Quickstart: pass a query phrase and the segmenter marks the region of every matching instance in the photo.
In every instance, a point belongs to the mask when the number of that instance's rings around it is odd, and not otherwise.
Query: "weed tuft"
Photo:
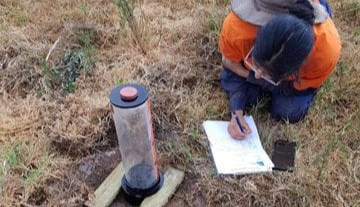
[[[340,4],[338,11],[339,9],[339,15],[343,20],[352,25],[359,26],[360,26],[360,3],[357,1],[352,0],[350,1],[343,1],[339,2]]]
[[[17,141],[13,143],[9,143],[2,147],[0,154],[1,165],[0,166],[0,194],[7,194],[9,185],[6,184],[13,183],[13,186],[18,190],[13,192],[21,196],[26,200],[30,195],[35,186],[40,182],[47,170],[50,165],[50,157],[46,153],[39,151],[33,143],[28,146],[23,143]]]
[[[357,27],[354,31],[354,36],[360,38],[360,27]]]
[[[57,63],[53,66],[44,60],[40,60],[40,65],[43,77],[47,80],[48,87],[53,90],[57,90],[61,88],[62,92],[66,94],[75,92],[76,84],[75,86],[76,80],[83,72],[86,76],[91,74],[96,62],[95,58],[96,54],[96,50],[92,40],[95,34],[95,30],[91,30],[87,31],[81,31],[76,34],[75,39],[79,45],[79,49],[69,50],[65,52],[62,59]]]
[[[141,27],[140,26],[144,23],[140,24],[134,15],[134,9],[136,8],[135,1],[136,0],[116,0],[116,5],[118,8],[119,21],[120,25],[124,28],[129,27],[131,32],[132,37],[137,46],[139,47],[142,53],[142,54],[146,55],[147,54],[147,50],[145,46],[146,39],[147,37],[141,29]]]

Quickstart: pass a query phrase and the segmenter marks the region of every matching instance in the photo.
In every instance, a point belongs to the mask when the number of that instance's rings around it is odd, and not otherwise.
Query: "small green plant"
[[[344,1],[345,2],[341,2],[340,11],[341,9],[341,15],[343,15],[343,18],[350,22],[360,22],[358,21],[360,18],[360,3],[355,1],[350,2]]]
[[[220,33],[220,32],[222,25],[222,18],[218,15],[214,14],[216,15],[210,15],[208,18],[208,23],[210,31],[214,31],[215,32]]]
[[[31,185],[36,183],[41,175],[44,171],[47,166],[49,165],[49,161],[50,159],[48,155],[44,155],[40,160],[39,164],[36,168],[30,169],[29,168],[25,174],[24,178],[26,186],[27,185]]]
[[[187,137],[186,141],[187,145],[191,146],[191,149],[193,149],[198,153],[202,154],[206,154],[207,152],[207,150],[204,142],[200,135],[200,133],[199,128],[195,127],[194,127],[190,129],[186,133]]]
[[[354,32],[354,36],[360,38],[360,27],[357,27]]]
[[[23,180],[23,186],[25,191],[32,188],[39,180],[44,173],[46,169],[50,163],[50,159],[47,153],[43,152],[39,155],[39,149],[34,148],[33,145],[24,145],[21,141],[17,141],[13,143],[8,143],[1,147],[0,152],[0,162],[1,160],[0,169],[0,194],[3,192],[2,185],[5,182],[11,182],[11,179],[19,179]]]
[[[189,146],[185,145],[181,147],[179,153],[180,151],[180,156],[184,158],[187,162],[192,163],[194,160],[194,158],[192,154]]]
[[[75,92],[75,83],[76,79],[80,76],[81,71],[83,71],[87,74],[91,73],[91,71],[95,64],[95,61],[89,57],[89,53],[88,55],[85,50],[81,50],[79,51],[69,51],[64,54],[63,63],[62,63],[64,67],[62,73],[61,78],[62,76],[62,84],[64,91],[71,93]]]
[[[271,127],[268,131],[264,132],[260,132],[260,136],[262,139],[263,146],[265,146],[270,145],[276,131],[277,129],[278,131],[278,127],[274,126],[276,127]]]
[[[231,1],[232,0],[218,0],[216,1],[218,5],[219,4],[225,6],[230,5]]]
[[[219,110],[216,105],[211,104],[211,105],[206,106],[206,118],[208,119],[212,119],[216,118],[217,115],[218,117],[218,112]]]
[[[19,11],[21,12],[17,12],[15,15],[15,19],[16,17],[17,22],[23,24],[21,23],[26,23],[28,21],[28,17],[26,12],[22,11]]]
[[[141,51],[144,55],[147,54],[146,48],[145,47],[144,40],[146,40],[147,36],[143,34],[141,30],[138,22],[134,15],[135,4],[135,0],[116,0],[116,4],[118,8],[119,12],[119,21],[121,26],[124,27],[128,26],[130,29],[134,40],[139,47]]]
[[[135,7],[135,1],[133,0],[127,1],[129,0],[117,0],[116,3],[117,6],[119,10],[119,22],[121,26],[125,27],[127,23],[130,27],[134,26],[138,26],[132,24],[137,24],[136,20],[133,14]]]
[[[355,16],[359,14],[360,12],[360,3],[358,2],[349,2],[345,3],[345,8],[347,9],[346,12],[348,12],[350,15]]]
[[[122,79],[118,79],[118,81],[117,79],[115,83],[117,86],[122,85],[124,84],[124,80]]]
[[[327,79],[324,83],[322,87],[323,92],[325,93],[329,93],[333,87],[334,83],[334,81],[332,77],[331,77]]]
[[[64,55],[63,59],[59,65],[52,67],[48,64],[43,61],[41,62],[42,73],[49,81],[50,88],[55,89],[61,87],[65,93],[73,93],[75,90],[75,84],[76,80],[80,75],[82,70],[88,74],[89,74],[94,66],[95,60],[89,59],[83,51],[67,51]]]
[[[222,10],[219,10],[219,6],[221,5],[226,6],[230,4],[230,0],[217,0],[212,3],[212,7],[211,11],[207,14],[207,22],[205,22],[205,24],[207,23],[207,28],[212,32],[216,32],[214,33],[219,34],[221,30],[223,21],[227,13]]]
[[[78,8],[82,13],[85,17],[87,14],[86,5],[84,3],[80,3],[78,6]]]
[[[314,164],[318,164],[319,166],[318,170],[317,179],[319,179],[322,177],[324,170],[326,170],[328,168],[329,160],[331,154],[335,149],[339,147],[340,143],[338,134],[329,134],[326,138],[327,144],[323,147],[321,151],[316,157],[314,161]]]
[[[23,158],[21,157],[22,155],[22,151],[23,151],[20,145],[19,144],[15,144],[11,145],[2,147],[1,151],[0,152],[0,159],[2,162],[0,166],[0,181],[2,177],[10,173],[14,170],[16,169],[16,168]]]
[[[340,83],[344,83],[342,82],[347,80],[346,79],[345,77],[347,77],[349,75],[350,69],[348,65],[345,61],[341,60],[340,60],[335,71]],[[347,87],[342,84],[339,85],[341,89],[345,88]]]
[[[90,30],[88,31],[81,31],[75,34],[75,39],[79,45],[79,49],[70,50],[65,52],[63,58],[54,66],[51,65],[44,60],[40,60],[40,66],[42,71],[42,75],[48,80],[48,84],[51,89],[55,90],[62,87],[62,91],[66,93],[71,93],[75,92],[76,86],[76,80],[81,74],[83,72],[87,75],[91,74],[93,67],[94,69],[95,63],[96,49],[92,42],[92,39],[95,34],[95,30]]]
[[[86,54],[89,58],[94,58],[95,54],[96,56],[96,51],[95,47],[93,43],[93,39],[96,34],[96,31],[93,29],[89,29],[85,30],[82,30],[75,33],[75,38],[81,48],[80,50]]]

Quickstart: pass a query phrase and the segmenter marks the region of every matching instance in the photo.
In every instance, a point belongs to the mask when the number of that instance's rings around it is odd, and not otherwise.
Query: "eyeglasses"
[[[252,71],[256,72],[257,70],[256,66],[253,61],[252,58],[252,54],[254,47],[252,47],[248,54],[246,56],[244,60],[244,62],[246,65],[246,66],[250,67]],[[276,82],[272,81],[270,77],[263,75],[261,75],[261,78],[273,85],[278,86],[281,82],[281,80]]]

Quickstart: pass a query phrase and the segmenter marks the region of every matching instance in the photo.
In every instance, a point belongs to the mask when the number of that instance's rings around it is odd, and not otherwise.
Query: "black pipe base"
[[[139,189],[130,187],[130,186],[127,180],[126,179],[125,175],[123,176],[122,181],[122,188],[124,192],[124,197],[126,201],[132,205],[139,206],[143,200],[147,197],[152,195],[159,191],[163,185],[164,181],[164,177],[162,172],[159,169],[158,172],[159,177],[158,178],[158,182],[151,187],[146,189]]]

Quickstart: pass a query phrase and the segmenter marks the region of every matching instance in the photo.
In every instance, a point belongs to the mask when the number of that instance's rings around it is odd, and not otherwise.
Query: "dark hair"
[[[264,26],[260,30],[257,36],[254,48],[253,55],[255,62],[264,68],[274,81],[277,81],[292,74],[297,74],[298,70],[303,62],[309,54],[314,44],[314,38],[312,26],[308,21],[301,19],[289,14],[283,14],[277,16],[271,20]]]
[[[313,25],[315,20],[314,9],[308,0],[300,0],[296,2],[296,3],[289,7],[289,13],[301,19],[302,19],[312,25]]]

